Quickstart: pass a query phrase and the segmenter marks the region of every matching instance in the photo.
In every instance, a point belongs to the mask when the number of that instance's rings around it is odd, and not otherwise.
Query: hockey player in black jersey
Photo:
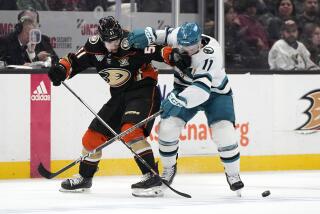
[[[129,47],[127,38],[128,32],[122,29],[120,25],[112,16],[108,16],[99,20],[98,31],[98,35],[90,37],[84,46],[76,53],[70,53],[65,57],[60,59],[58,64],[54,65],[50,70],[48,74],[50,79],[55,86],[59,86],[61,82],[74,76],[89,67],[95,67],[97,72],[110,86],[111,99],[100,109],[98,114],[108,125],[118,133],[123,131],[160,110],[160,93],[157,87],[157,70],[151,65],[151,61],[154,60],[167,63],[172,65],[189,63],[185,57],[179,57],[179,53],[175,52],[173,48],[161,46],[150,46],[142,50]],[[102,154],[100,151],[81,162],[79,168],[79,176],[74,178],[67,179],[61,183],[61,191],[83,191],[92,187],[92,179],[98,167]],[[157,172],[158,172],[151,146],[146,140],[152,128],[154,121],[152,121],[123,137],[123,140],[153,168]],[[137,159],[135,159],[143,175],[143,180],[131,186],[133,195],[142,197],[157,196],[162,195],[161,184],[161,179],[149,172],[148,168]],[[95,117],[89,126],[82,139],[83,149],[82,153],[85,154],[102,144],[114,135]]]

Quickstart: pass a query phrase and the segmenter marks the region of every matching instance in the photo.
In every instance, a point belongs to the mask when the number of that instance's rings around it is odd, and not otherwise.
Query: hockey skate
[[[232,191],[236,191],[237,195],[237,196],[241,197],[241,191],[244,186],[244,185],[240,178],[239,174],[234,175],[230,176],[227,174],[226,175],[227,181],[230,187],[230,188]]]
[[[164,167],[163,172],[161,177],[162,179],[167,181],[169,185],[171,185],[176,174],[177,170],[177,164],[176,164],[171,167]]]
[[[92,178],[85,178],[80,175],[78,175],[73,178],[70,178],[65,180],[61,183],[61,187],[60,191],[63,192],[85,192],[89,190],[91,188],[92,184]]]
[[[142,176],[142,180],[139,182],[131,185],[132,193],[133,196],[140,197],[159,197],[163,196],[163,192],[161,187],[162,183],[161,179],[160,177],[149,172],[150,173],[147,173]]]

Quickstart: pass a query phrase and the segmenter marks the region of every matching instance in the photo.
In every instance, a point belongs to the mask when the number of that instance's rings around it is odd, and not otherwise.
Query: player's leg
[[[161,160],[163,165],[163,169],[162,178],[168,181],[169,184],[171,184],[176,174],[177,168],[177,163],[179,143],[179,138],[181,131],[185,125],[187,121],[189,121],[197,112],[197,108],[191,109],[182,109],[178,116],[173,117],[171,116],[160,121],[159,134],[159,152]]]
[[[61,183],[61,187],[60,191],[65,192],[81,192],[91,188],[92,184],[92,179],[96,171],[97,171],[98,165],[102,155],[101,150],[80,162],[79,169],[79,174],[71,178],[65,180]],[[82,154],[84,155],[95,148],[104,143],[107,139],[107,137],[98,132],[88,129],[84,135],[82,139],[83,147]]]
[[[92,184],[92,179],[95,173],[98,169],[98,165],[102,155],[101,151],[90,156],[84,160],[80,162],[79,169],[79,175],[65,180],[61,183],[61,187],[60,191],[65,192],[82,192],[91,188]],[[102,144],[107,141],[108,137],[114,136],[99,120],[95,118],[91,123],[88,129],[85,133],[82,139],[83,148],[82,153],[83,155],[93,150]],[[119,106],[120,100],[111,98],[109,102],[102,107],[98,114],[107,124],[115,130],[119,131],[119,118],[121,118],[122,110]]]
[[[159,89],[155,86],[147,86],[137,90],[133,91],[126,94],[126,109],[123,118],[121,131],[123,131],[158,111],[159,111],[160,107],[160,94]],[[155,161],[154,155],[150,144],[146,139],[149,135],[152,129],[154,123],[154,119],[144,126],[123,137],[123,140],[130,145],[133,150],[150,166],[156,172],[158,172],[158,167]],[[141,181],[131,185],[132,191],[132,195],[140,197],[156,197],[162,195],[161,186],[161,181],[159,177],[154,175],[139,159],[135,157],[135,160],[143,176]]]
[[[213,141],[216,143],[222,164],[223,164],[228,183],[232,191],[236,191],[242,189],[244,185],[239,176],[240,170],[240,155],[238,143],[236,134],[234,126],[235,118],[232,95],[222,95],[214,94],[214,96],[212,95],[206,103],[205,107],[206,111],[205,112],[213,134]]]

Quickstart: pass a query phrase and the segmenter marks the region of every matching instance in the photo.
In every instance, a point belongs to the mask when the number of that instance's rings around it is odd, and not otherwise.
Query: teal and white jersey
[[[223,61],[222,50],[220,45],[217,40],[211,37],[206,35],[202,35],[202,45],[198,52],[192,56],[192,63],[190,68],[186,71],[176,71],[174,75],[174,84],[175,88],[184,88],[184,90],[178,95],[184,97],[187,101],[187,108],[192,108],[201,104],[208,100],[211,93],[226,94],[231,92],[231,88],[223,66]],[[178,48],[177,39],[178,28],[172,30],[168,30],[167,38],[164,39],[168,45]]]

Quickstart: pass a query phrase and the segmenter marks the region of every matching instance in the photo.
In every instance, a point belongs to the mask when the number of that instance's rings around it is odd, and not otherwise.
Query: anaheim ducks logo
[[[320,90],[318,89],[310,92],[303,96],[301,99],[306,99],[310,101],[312,103],[304,113],[308,115],[308,120],[300,127],[296,129],[299,130],[319,130],[320,128]]]
[[[120,68],[107,68],[109,69],[105,69],[98,72],[103,79],[111,86],[109,87],[119,87],[123,85],[130,79],[131,75],[131,74],[128,70]]]

